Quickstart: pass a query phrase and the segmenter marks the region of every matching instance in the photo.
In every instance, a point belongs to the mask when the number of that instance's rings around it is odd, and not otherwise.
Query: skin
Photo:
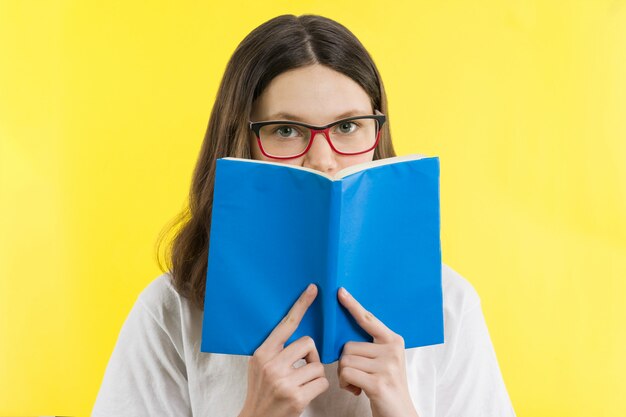
[[[328,389],[329,385],[314,342],[307,335],[284,347],[285,343],[297,328],[302,318],[317,295],[317,288],[313,283],[294,304],[288,314],[255,352],[249,363],[247,397],[240,417],[298,417],[313,399]],[[405,367],[405,345],[401,336],[393,332],[369,312],[354,298],[340,289],[337,294],[339,302],[346,308],[364,330],[373,337],[373,342],[349,342],[345,344],[337,368],[340,387],[356,395],[364,391],[370,401],[373,417],[419,417],[413,405],[409,392]],[[315,64],[286,72],[274,78],[253,106],[250,121],[286,119],[272,116],[279,112],[286,112],[299,116],[294,120],[317,125],[324,125],[348,116],[339,117],[346,111],[357,110],[356,115],[373,114],[369,96],[358,84],[348,77],[327,67]],[[335,153],[323,135],[316,135],[308,152],[299,158],[282,160],[264,157],[251,131],[250,143],[254,159],[304,166],[333,175],[345,167],[373,160],[374,150],[363,154],[348,156]],[[297,369],[292,365],[302,357],[307,364]]]
[[[253,104],[250,121],[277,120],[272,116],[280,112],[286,112],[298,116],[298,121],[315,125],[324,125],[343,118],[338,116],[347,111],[357,110],[357,115],[367,115],[374,114],[369,97],[360,85],[347,76],[322,65],[311,65],[282,73],[274,78]],[[261,153],[254,133],[250,131],[250,143],[253,159],[303,166],[324,172],[332,176],[338,171],[352,165],[373,160],[374,150],[358,155],[340,155],[333,151],[323,134],[316,134],[310,149],[306,154],[298,158],[281,160],[267,157]],[[287,120],[282,117],[278,120]]]
[[[311,285],[294,304],[289,312],[254,353],[249,362],[248,371],[248,387],[246,399],[239,417],[298,417],[310,402],[329,387],[319,355],[312,338],[305,336],[298,339],[285,348],[284,345],[297,328],[306,311],[317,295],[317,286]],[[296,369],[292,365],[303,357],[307,364]]]

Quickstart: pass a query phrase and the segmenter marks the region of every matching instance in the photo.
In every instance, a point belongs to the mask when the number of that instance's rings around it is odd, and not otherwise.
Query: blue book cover
[[[339,171],[334,177],[309,168],[265,161],[236,158],[217,159],[210,235],[201,346],[203,352],[252,355],[286,314],[310,282],[318,286],[318,295],[285,346],[305,335],[312,337],[324,365],[338,360],[344,344],[349,341],[372,341],[372,337],[361,328],[337,299],[337,290],[343,286],[367,309],[393,331],[404,338],[406,348],[444,343],[442,298],[439,187],[439,158],[413,154],[377,160],[352,166]]]

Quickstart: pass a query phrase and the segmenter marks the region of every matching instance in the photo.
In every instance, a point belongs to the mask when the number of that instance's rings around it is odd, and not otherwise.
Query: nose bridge
[[[311,135],[308,152],[306,152],[303,163],[303,165],[320,171],[330,173],[337,169],[337,161],[329,137],[330,128],[325,129],[311,129]],[[316,137],[319,143],[314,146]],[[319,132],[323,136],[321,137],[316,136]]]
[[[322,140],[326,142],[330,150],[331,149],[332,150],[329,134],[330,127],[325,129],[321,129],[317,130],[315,129],[311,129],[311,137],[310,139],[311,143],[311,147],[313,147],[314,143],[314,139],[315,139],[318,133],[322,135]]]

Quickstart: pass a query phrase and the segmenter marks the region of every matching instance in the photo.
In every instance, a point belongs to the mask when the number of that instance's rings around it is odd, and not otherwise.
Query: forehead
[[[292,70],[280,74],[271,81],[253,106],[253,112],[257,120],[291,119],[313,124],[325,124],[335,120],[353,115],[372,114],[373,111],[370,98],[364,89],[350,77],[324,66],[317,64]]]

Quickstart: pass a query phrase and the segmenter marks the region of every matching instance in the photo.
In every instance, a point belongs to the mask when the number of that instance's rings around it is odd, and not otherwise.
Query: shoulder
[[[499,367],[496,355],[482,311],[480,297],[470,282],[449,266],[442,264],[442,278],[444,301],[444,343],[433,346],[432,350],[436,358],[436,408],[441,415],[464,415],[515,416]]]
[[[178,295],[173,286],[172,279],[172,275],[169,273],[162,273],[147,284],[138,297],[142,302],[150,304],[176,298]]]
[[[182,310],[184,307],[185,301],[178,293],[174,287],[172,281],[172,275],[169,273],[162,273],[147,284],[138,296],[136,304],[143,308],[165,330],[180,328],[180,323],[182,319]]]
[[[451,363],[458,363],[458,367],[463,365],[453,359],[460,357],[457,348],[461,345],[461,351],[479,335],[479,333],[472,333],[471,329],[467,329],[471,335],[470,339],[466,339],[468,333],[463,333],[462,323],[467,323],[468,312],[481,312],[480,305],[480,297],[471,283],[457,271],[442,262],[443,317],[444,321],[444,343],[429,347],[433,354],[438,357],[436,367],[440,376],[446,373],[442,370],[449,367]]]
[[[92,412],[91,416],[134,415],[189,415],[189,399],[186,387],[188,379],[185,344],[182,338],[179,303],[179,297],[172,286],[170,274],[163,274],[150,281],[139,294],[120,332],[107,366]]]
[[[481,304],[480,303],[480,298],[477,292],[471,283],[458,272],[451,267],[442,262],[442,286],[444,311],[448,316],[460,317],[466,312]]]

